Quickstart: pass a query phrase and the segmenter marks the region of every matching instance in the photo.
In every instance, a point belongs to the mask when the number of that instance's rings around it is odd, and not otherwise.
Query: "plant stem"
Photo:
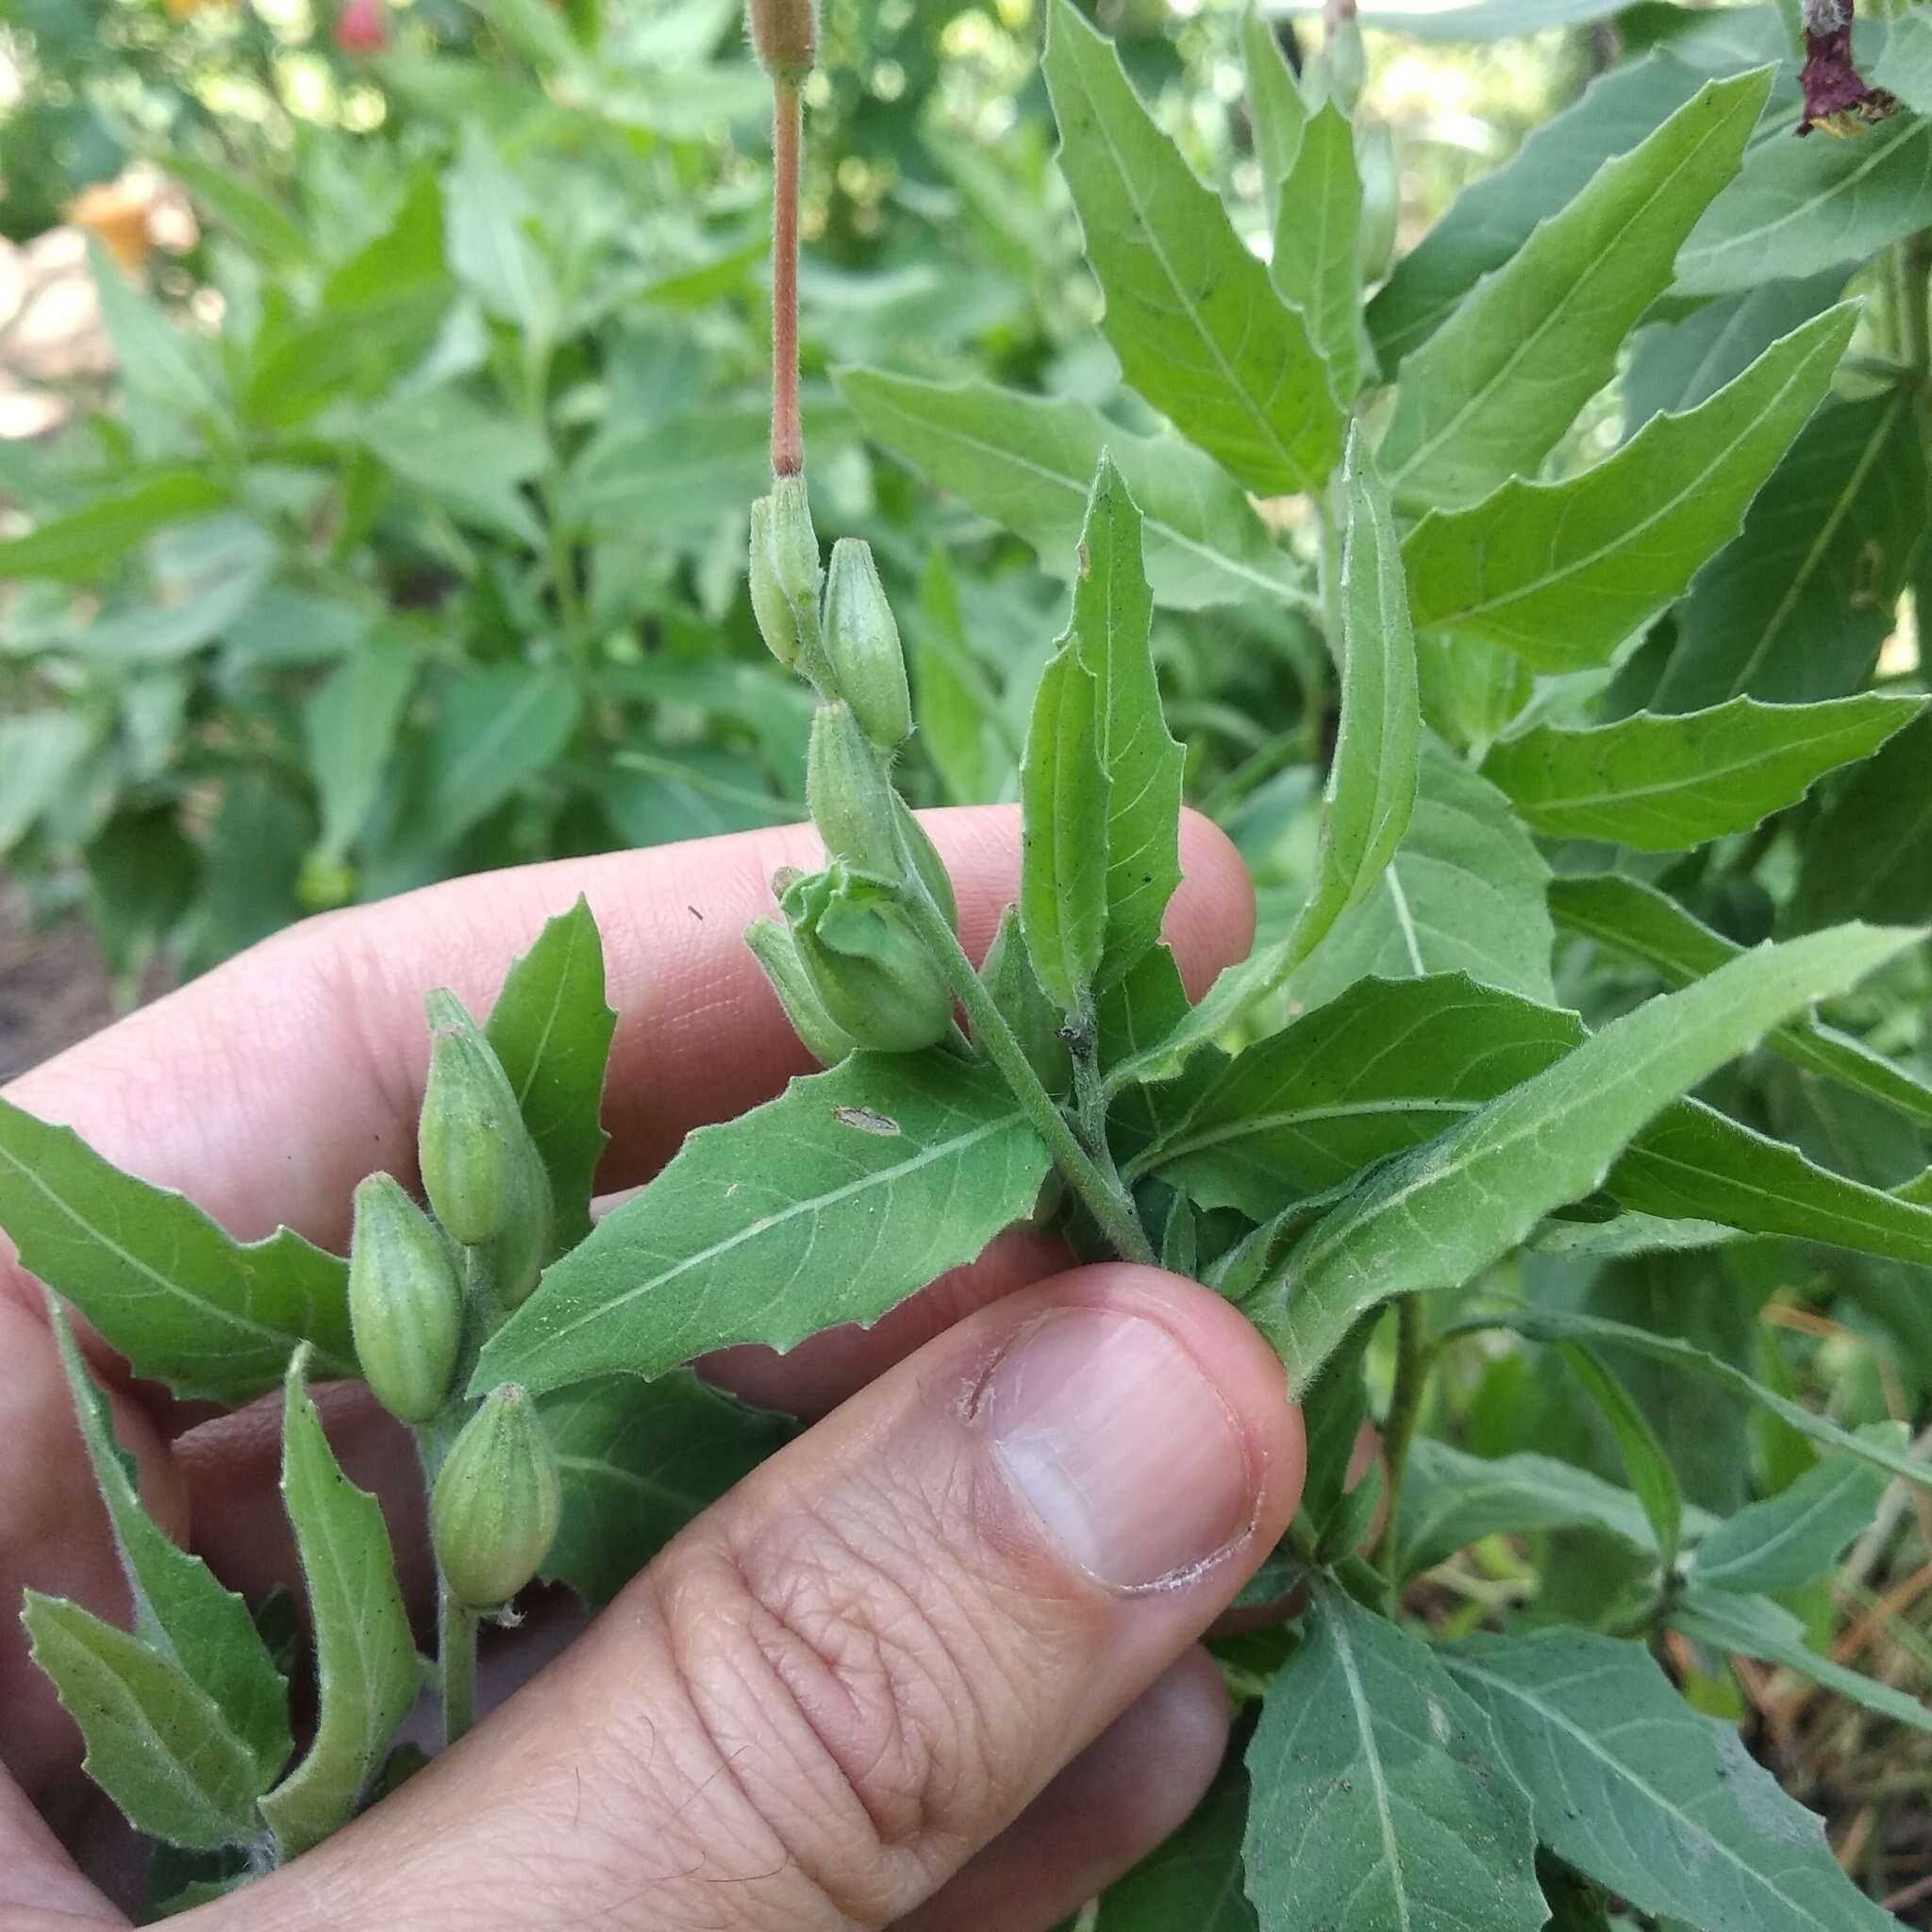
[[[1052,1153],[1057,1165],[1122,1258],[1151,1265],[1157,1259],[1131,1201],[1116,1182],[1111,1185],[1075,1135],[1039,1079],[1019,1042],[984,987],[947,920],[924,886],[908,858],[902,895],[916,926],[941,965],[968,1018],[974,1039],[1001,1074]]]
[[[1384,1431],[1383,1450],[1387,1474],[1387,1511],[1376,1547],[1377,1561],[1388,1561],[1395,1548],[1403,1480],[1434,1353],[1424,1343],[1423,1308],[1420,1295],[1410,1294],[1397,1302],[1396,1362],[1391,1406]]]
[[[1913,234],[1898,244],[1900,270],[1899,285],[1901,346],[1905,358],[1924,386],[1932,374],[1932,228]]]
[[[439,1574],[438,1622],[440,1679],[445,1747],[455,1743],[474,1725],[476,1714],[476,1659],[477,1620],[475,1613],[458,1600]]]
[[[776,477],[802,474],[804,458],[799,394],[798,298],[799,214],[802,134],[802,100],[797,83],[774,79],[773,366],[771,468]]]

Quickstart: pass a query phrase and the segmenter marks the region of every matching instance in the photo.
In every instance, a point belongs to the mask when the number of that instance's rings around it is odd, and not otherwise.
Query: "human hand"
[[[598,1924],[631,1932],[863,1925],[1046,1927],[1139,1858],[1187,1814],[1220,1761],[1227,1721],[1216,1673],[1195,1642],[1288,1524],[1302,1483],[1302,1436],[1275,1359],[1225,1303],[1171,1275],[1114,1264],[1075,1270],[1044,1240],[1016,1234],[867,1333],[835,1332],[781,1358],[741,1349],[708,1366],[742,1394],[824,1419],[687,1529],[569,1649],[450,1753],[341,1833],[275,1874],[178,1923],[213,1932],[271,1923],[289,1931]],[[816,857],[808,828],[484,876],[303,925],[25,1077],[8,1097],[80,1130],[108,1158],[191,1194],[243,1237],[287,1223],[340,1245],[353,1182],[377,1167],[409,1177],[425,1052],[419,995],[439,981],[483,1004],[509,952],[581,889],[603,928],[620,1022],[606,1100],[608,1188],[645,1180],[694,1125],[743,1111],[808,1064],[740,937],[775,866]],[[126,1600],[35,1286],[0,1265],[0,1407],[11,1454],[0,1471],[0,1593],[29,1583],[119,1615]],[[296,1573],[275,1493],[275,1406],[219,1420],[111,1375],[116,1432],[139,1456],[148,1507],[233,1586],[253,1594]],[[0,1909],[8,1932],[124,1922],[59,1845],[86,1840],[75,1738],[8,1621],[0,1655]],[[1190,820],[1167,932],[1193,993],[1249,944],[1253,905],[1238,858],[1210,826]],[[985,946],[1017,876],[1018,816],[1003,809],[934,815],[972,951]],[[384,1496],[402,1553],[422,1549],[418,1485],[407,1434],[348,1389],[325,1411],[347,1473]]]

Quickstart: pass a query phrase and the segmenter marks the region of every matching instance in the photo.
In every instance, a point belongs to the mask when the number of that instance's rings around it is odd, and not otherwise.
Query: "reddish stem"
[[[802,106],[797,83],[774,80],[774,156],[773,345],[772,465],[775,477],[801,474],[804,462],[799,391],[798,297],[797,290]]]

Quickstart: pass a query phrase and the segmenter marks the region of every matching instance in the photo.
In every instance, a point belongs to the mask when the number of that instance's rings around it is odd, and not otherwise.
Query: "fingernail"
[[[1179,1581],[1240,1541],[1252,1527],[1256,1487],[1242,1433],[1227,1405],[1185,1348],[1158,1323],[1114,1310],[1079,1308],[1051,1314],[1024,1335],[993,1372],[980,1406],[997,1458],[1046,1532],[1074,1564],[1109,1587],[1129,1590]]]

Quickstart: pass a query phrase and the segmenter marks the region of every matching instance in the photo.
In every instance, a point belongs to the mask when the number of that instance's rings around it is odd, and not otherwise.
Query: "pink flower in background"
[[[366,57],[381,51],[388,44],[388,25],[383,0],[345,0],[334,21],[333,38],[338,50],[352,57]]]

